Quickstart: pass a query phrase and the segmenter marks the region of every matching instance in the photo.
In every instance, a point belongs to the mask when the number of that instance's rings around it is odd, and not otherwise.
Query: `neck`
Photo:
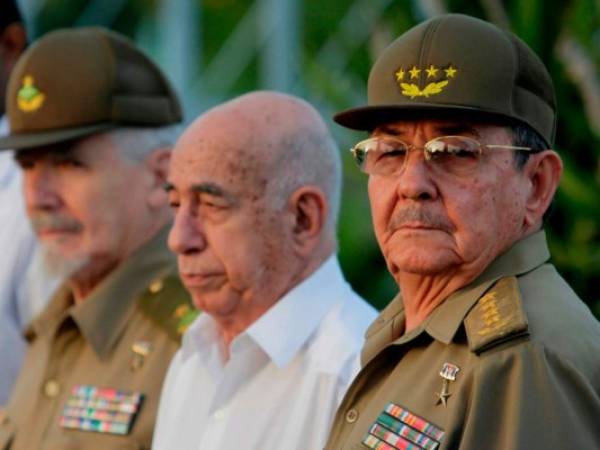
[[[256,292],[248,293],[247,300],[243,302],[233,313],[226,316],[212,316],[217,323],[224,346],[225,360],[228,360],[231,342],[265,314],[272,307],[291,290],[302,282],[318,269],[327,259],[329,255],[323,258],[313,258],[308,261],[304,260],[296,266],[301,269],[291,276],[283,288],[279,289],[272,285],[269,285],[267,293],[279,292],[275,295],[271,295],[268,301],[264,301],[266,297],[264,289]]]
[[[76,304],[82,303],[101,281],[108,276],[110,272],[116,268],[120,261],[103,261],[89,264],[72,275],[69,279],[69,285],[73,293],[73,297]]]
[[[467,276],[460,274],[453,273],[441,275],[425,275],[410,273],[401,273],[395,278],[400,287],[405,311],[405,331],[407,332],[417,327],[441,304],[453,293],[473,280],[476,276]]]

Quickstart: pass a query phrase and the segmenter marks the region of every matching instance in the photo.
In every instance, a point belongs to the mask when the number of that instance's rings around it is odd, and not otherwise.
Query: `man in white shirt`
[[[206,112],[189,127],[177,143],[172,158],[167,188],[176,219],[169,237],[169,246],[178,256],[179,272],[197,307],[204,312],[186,332],[181,349],[173,359],[163,389],[153,444],[153,449],[261,449],[311,450],[323,448],[337,405],[356,372],[365,329],[374,317],[374,310],[354,293],[344,279],[335,255],[335,232],[341,181],[340,160],[334,143],[320,115],[303,100],[279,93],[255,91]]]

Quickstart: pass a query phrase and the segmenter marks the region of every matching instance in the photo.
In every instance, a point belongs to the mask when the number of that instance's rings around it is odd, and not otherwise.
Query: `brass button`
[[[59,394],[60,390],[60,386],[58,382],[55,380],[49,380],[45,383],[44,390],[46,396],[51,397],[55,397]]]
[[[158,293],[159,292],[163,289],[163,283],[161,280],[157,280],[150,284],[149,289],[150,292],[154,294]]]
[[[358,412],[356,409],[352,408],[353,409],[348,410],[346,416],[346,421],[349,423],[355,423],[358,418]]]

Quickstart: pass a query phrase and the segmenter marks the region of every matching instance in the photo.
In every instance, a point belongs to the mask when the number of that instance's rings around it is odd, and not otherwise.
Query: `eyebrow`
[[[203,193],[215,196],[222,197],[228,197],[227,193],[221,187],[214,183],[210,182],[205,182],[203,183],[199,183],[191,186],[191,191],[197,193]],[[166,192],[170,192],[176,190],[174,183],[167,182],[162,186]]]

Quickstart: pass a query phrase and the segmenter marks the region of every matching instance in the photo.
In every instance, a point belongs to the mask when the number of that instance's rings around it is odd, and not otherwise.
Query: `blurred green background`
[[[378,308],[384,306],[398,290],[387,272],[372,233],[365,178],[355,167],[346,150],[365,135],[345,130],[331,122],[330,117],[335,111],[363,104],[366,100],[366,81],[370,67],[377,56],[394,38],[418,22],[443,12],[461,12],[485,19],[512,30],[530,45],[544,60],[555,82],[559,112],[556,146],[565,164],[565,173],[557,195],[555,210],[546,227],[554,263],[576,291],[600,318],[600,234],[599,230],[600,206],[600,0],[255,0],[20,0],[31,39],[60,27],[96,25],[106,26],[128,35],[157,60],[183,98],[188,122],[209,107],[239,94],[256,89],[276,89],[304,97],[318,108],[329,122],[342,151],[345,174],[344,195],[339,228],[341,262],[347,277],[356,290]]]

